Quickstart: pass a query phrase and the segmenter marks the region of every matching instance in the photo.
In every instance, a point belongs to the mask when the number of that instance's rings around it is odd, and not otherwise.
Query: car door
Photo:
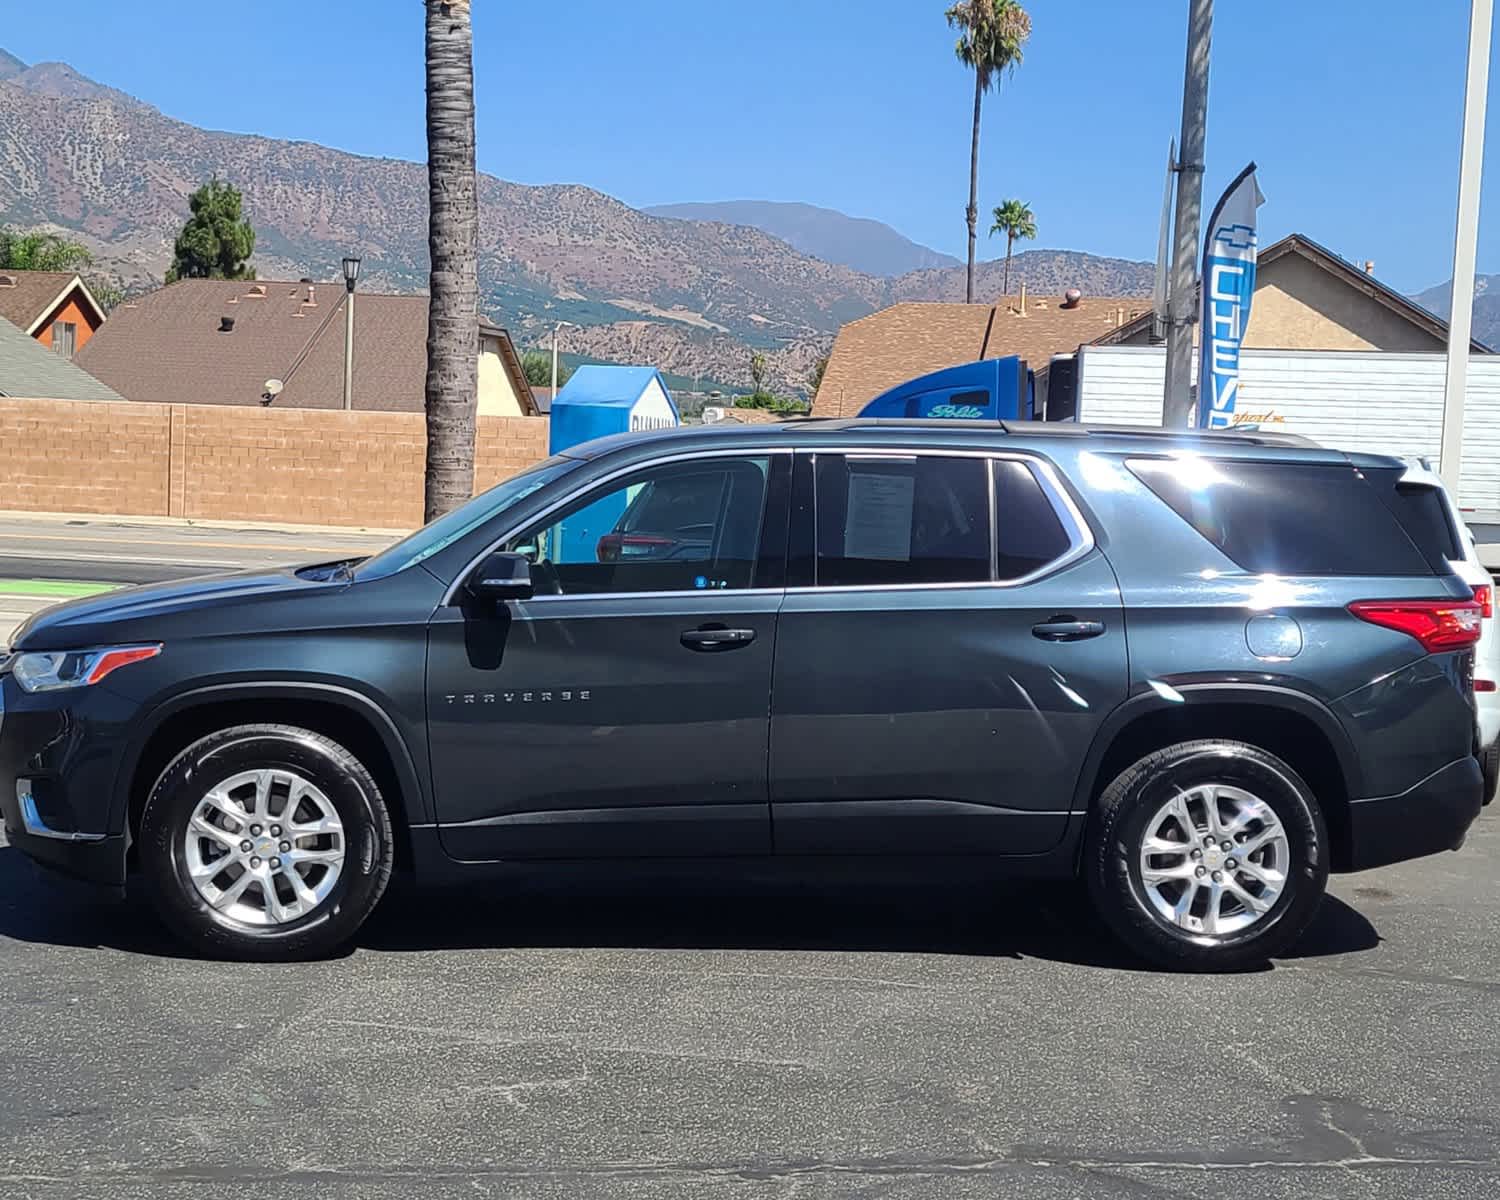
[[[752,855],[770,850],[767,763],[770,681],[783,580],[790,454],[753,451],[676,456],[616,473],[538,517],[499,546],[529,557],[536,595],[487,611],[473,602],[455,603],[436,612],[429,632],[429,733],[436,808],[443,847],[459,859]]]
[[[1050,465],[1024,456],[859,451],[797,455],[787,595],[779,620],[771,740],[772,814],[778,854],[1027,854],[1057,845],[1064,832],[1081,762],[1103,718],[1126,696],[1127,666],[1121,603],[1114,575]]]

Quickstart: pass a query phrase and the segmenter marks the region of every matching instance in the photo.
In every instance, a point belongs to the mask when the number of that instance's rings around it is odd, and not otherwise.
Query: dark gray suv
[[[1212,969],[1254,963],[1287,947],[1309,923],[1329,875],[1458,847],[1481,804],[1470,674],[1480,608],[1448,565],[1456,532],[1432,489],[1404,485],[1402,463],[1267,435],[1199,435],[1012,423],[811,421],[776,427],[701,428],[606,439],[545,461],[372,558],[138,588],[48,609],[22,628],[0,674],[0,800],[10,841],[45,865],[118,886],[132,864],[168,924],[204,950],[247,959],[319,954],[349,940],[380,898],[393,868],[430,881],[479,877],[538,863],[654,859],[927,865],[1008,875],[1082,877],[1106,923],[1137,952],[1162,965]]]

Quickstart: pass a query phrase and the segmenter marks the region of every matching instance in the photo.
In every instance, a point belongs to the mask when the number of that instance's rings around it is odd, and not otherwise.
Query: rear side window
[[[986,582],[991,578],[988,464],[984,459],[929,457],[897,458],[818,455],[816,466],[816,583],[820,586],[888,586],[906,584]]]
[[[1127,464],[1132,472],[1196,531],[1246,571],[1290,575],[1426,575],[1435,569],[1416,545],[1380,492],[1390,481],[1370,478],[1350,465],[1224,460],[1183,456],[1175,459],[1134,459]]]
[[[997,578],[1002,581],[1019,579],[1037,572],[1069,551],[1072,543],[1052,504],[1032,470],[1023,462],[998,460],[994,462],[997,564]]]

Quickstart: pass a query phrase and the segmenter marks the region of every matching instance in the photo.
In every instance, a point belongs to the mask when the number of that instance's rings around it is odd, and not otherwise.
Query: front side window
[[[594,490],[510,541],[503,549],[526,555],[531,561],[536,594],[579,595],[638,592],[743,589],[753,584],[769,477],[768,458],[713,458],[653,466]]]
[[[887,586],[942,583],[985,582],[991,580],[991,539],[988,462],[982,458],[817,456],[815,472],[816,552],[815,582],[819,586]]]

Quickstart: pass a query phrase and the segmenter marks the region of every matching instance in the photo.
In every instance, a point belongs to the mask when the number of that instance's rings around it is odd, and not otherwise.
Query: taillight
[[[1476,585],[1473,590],[1475,601],[1480,605],[1483,618],[1488,619],[1493,618],[1493,587],[1489,585]]]
[[[1398,601],[1355,601],[1348,606],[1350,612],[1362,620],[1409,635],[1419,642],[1428,653],[1462,649],[1473,646],[1480,637],[1482,610],[1477,601],[1431,600],[1402,600]]]
[[[1473,690],[1477,693],[1493,693],[1497,691],[1497,685],[1494,680],[1480,679],[1475,678],[1473,686]]]
[[[672,549],[677,544],[673,538],[647,534],[627,534],[612,533],[601,536],[596,547],[596,557],[600,563],[616,562],[628,558],[649,558],[658,556],[662,551]]]

